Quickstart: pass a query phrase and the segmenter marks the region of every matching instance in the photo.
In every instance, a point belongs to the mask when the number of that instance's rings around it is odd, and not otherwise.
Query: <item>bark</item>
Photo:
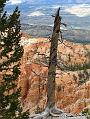
[[[49,108],[53,108],[55,105],[55,83],[56,73],[57,59],[57,52],[58,42],[60,30],[61,21],[61,17],[59,15],[60,8],[59,8],[56,13],[55,18],[53,31],[51,40],[50,55],[49,61],[48,74],[47,90],[47,107]]]
[[[46,119],[51,115],[53,117],[61,116],[59,115],[65,112],[63,112],[63,111],[57,108],[55,108],[55,82],[56,74],[57,58],[57,52],[58,42],[60,30],[61,21],[61,17],[59,15],[60,8],[59,8],[56,13],[55,18],[53,31],[51,40],[50,55],[49,60],[48,75],[47,90],[47,103],[45,111],[39,114],[36,114],[30,117],[30,119]]]

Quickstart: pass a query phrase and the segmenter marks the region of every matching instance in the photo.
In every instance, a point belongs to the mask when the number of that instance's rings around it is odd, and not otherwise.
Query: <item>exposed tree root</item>
[[[59,115],[65,112],[63,112],[63,111],[57,108],[52,108],[50,109],[47,107],[44,112],[40,113],[41,114],[37,114],[30,116],[30,118],[28,119],[47,119],[48,116],[57,117],[61,116]]]
[[[50,115],[54,117],[59,117],[61,115],[59,114],[65,113],[63,111],[58,108],[51,108],[50,111]]]
[[[30,116],[30,119],[47,119],[48,115],[49,117],[50,112],[49,108],[46,108],[45,111],[39,114],[37,114]]]

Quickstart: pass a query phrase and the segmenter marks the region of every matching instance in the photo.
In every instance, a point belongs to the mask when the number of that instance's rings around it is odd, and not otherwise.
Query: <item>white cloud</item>
[[[27,16],[33,17],[36,16],[41,16],[46,15],[40,11],[36,11],[31,13]]]
[[[59,5],[54,5],[50,8],[57,9],[61,6]]]
[[[18,4],[20,4],[24,2],[28,2],[26,1],[31,2],[33,2],[35,0],[10,0],[6,2],[11,5]]]
[[[24,2],[28,1],[30,0],[10,0],[6,3],[13,5],[16,4],[20,4]]]
[[[22,0],[9,0],[8,3],[12,5],[17,4],[18,4],[22,3]]]
[[[90,16],[90,5],[84,4],[80,5],[76,5],[69,8],[67,8],[66,7],[65,12],[67,12],[71,14],[75,15],[79,17],[83,17]]]

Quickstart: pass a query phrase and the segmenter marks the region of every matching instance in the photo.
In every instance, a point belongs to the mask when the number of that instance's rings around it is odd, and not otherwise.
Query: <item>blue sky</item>
[[[81,3],[83,4],[90,3],[90,0],[9,0],[9,4],[13,5],[14,4],[20,4],[26,2],[30,3],[33,2],[49,2],[47,3],[52,2],[53,2],[56,3],[54,2],[59,3],[57,2],[65,3],[69,3],[67,4],[74,3],[78,3],[76,4]]]
[[[28,2],[26,1],[31,2],[40,2],[44,1],[49,2],[55,2],[68,3],[90,3],[90,0],[37,0],[39,1],[35,0],[9,0],[10,3],[15,4],[21,3],[24,2]]]
[[[51,16],[54,12],[55,13],[58,8],[61,7],[61,12],[63,20],[64,21],[68,24],[69,24],[73,27],[80,28],[84,26],[85,24],[87,29],[90,29],[90,0],[9,0],[7,3],[7,9],[8,13],[11,13],[14,9],[16,5],[18,5],[21,12],[21,22],[24,23],[35,24],[33,25],[37,24],[41,25],[41,24],[45,23],[45,25],[51,25],[53,24],[53,20]]]
[[[53,4],[57,5],[53,7],[56,8],[54,7],[58,8],[59,7],[58,3],[61,4],[59,3],[63,4],[62,3],[66,5],[68,7],[63,10],[67,13],[75,15],[78,17],[83,17],[90,16],[90,3],[89,5],[90,0],[9,0],[7,3],[9,4],[6,4],[10,6],[17,5],[21,6],[22,5],[26,7],[23,9],[27,9],[25,8],[27,7],[31,4],[33,3],[34,4],[38,4],[43,5],[45,3],[46,4],[48,4],[55,5]],[[36,15],[37,17],[39,13],[39,15],[44,15],[44,13],[40,13],[40,11],[37,11],[36,13]],[[34,14],[34,15],[33,14],[33,13],[30,13],[29,16],[33,16],[34,16],[35,15],[35,11]],[[69,4],[75,4],[77,5],[73,5],[69,6]]]
[[[84,30],[90,30],[90,0],[9,0],[6,5],[6,8],[5,8],[8,14],[11,14],[17,4],[21,13],[21,22],[22,26],[26,26],[24,30],[24,32],[31,33],[29,34],[34,35],[33,32],[35,33],[34,30],[36,27],[36,36],[38,35],[37,31],[37,27],[38,28],[42,29],[48,28],[44,26],[53,26],[54,20],[54,18],[50,15],[55,14],[56,10],[60,7],[61,9],[60,14],[62,17],[62,22],[67,24],[69,26],[66,29],[68,30],[77,29],[75,30],[79,29],[83,31]],[[69,35],[72,40],[73,38],[74,37],[70,35],[72,34],[68,34],[68,37]],[[81,34],[81,36],[80,38],[84,40],[84,39]],[[88,39],[87,36],[85,39]],[[48,34],[48,31],[47,33],[44,34]],[[62,28],[64,29],[66,28]],[[45,29],[47,30],[49,29]],[[89,33],[88,31],[87,33]]]

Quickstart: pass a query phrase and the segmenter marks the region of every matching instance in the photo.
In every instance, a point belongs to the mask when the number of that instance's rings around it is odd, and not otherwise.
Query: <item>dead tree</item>
[[[49,115],[56,116],[60,115],[63,111],[59,109],[55,108],[55,81],[56,75],[57,59],[57,52],[58,44],[58,40],[60,40],[59,37],[59,33],[61,34],[61,38],[62,40],[62,36],[61,32],[60,27],[62,23],[61,22],[61,17],[59,16],[60,8],[57,10],[55,17],[54,15],[55,18],[53,31],[51,39],[50,55],[49,59],[48,74],[47,89],[47,103],[45,111],[40,114],[37,114],[36,116],[36,114],[30,117],[30,118],[37,119],[43,119],[45,117],[47,118]]]
[[[55,16],[54,26],[51,40],[50,55],[49,60],[48,75],[47,90],[47,107],[49,108],[53,108],[55,105],[55,83],[56,73],[57,59],[57,52],[58,42],[60,30],[61,21],[61,17],[59,15],[60,7],[57,11],[56,15]]]

